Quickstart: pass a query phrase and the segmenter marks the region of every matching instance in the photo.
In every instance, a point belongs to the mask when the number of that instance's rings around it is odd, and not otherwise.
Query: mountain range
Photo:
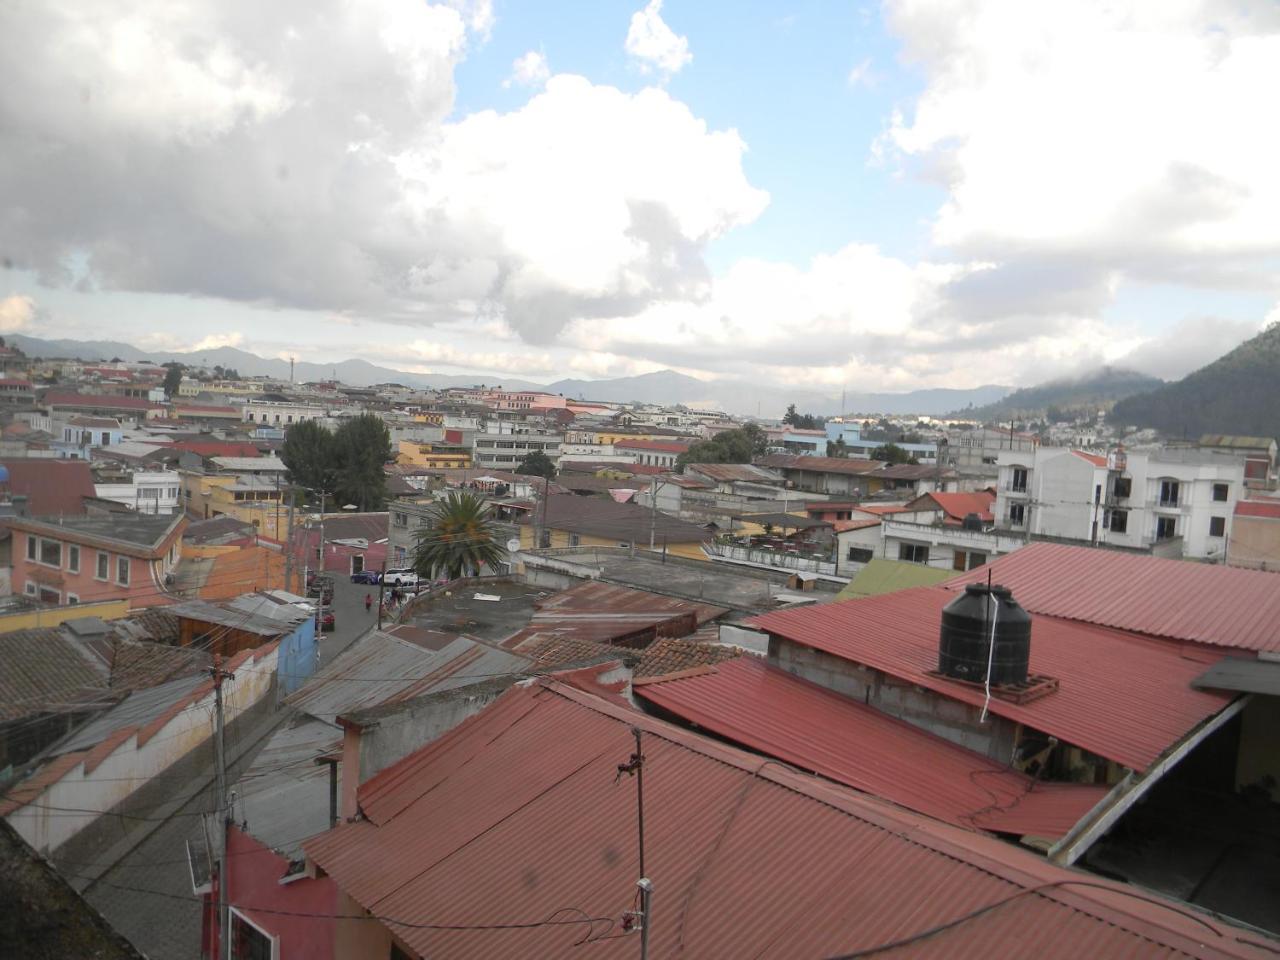
[[[956,411],[954,415],[969,417],[979,421],[1007,420],[1013,418],[1040,418],[1052,407],[1062,411],[1108,409],[1118,400],[1161,387],[1165,381],[1135,371],[1105,366],[1097,371],[1080,377],[1056,379],[1036,386],[1016,390],[992,404]]]
[[[849,392],[843,397],[811,390],[787,390],[736,380],[703,381],[668,369],[635,376],[595,380],[565,379],[545,385],[512,378],[486,378],[475,375],[421,374],[379,366],[360,359],[349,359],[329,364],[298,361],[292,373],[297,382],[336,379],[356,387],[391,382],[419,388],[470,386],[480,383],[518,390],[540,390],[576,398],[606,401],[681,404],[692,407],[718,409],[734,414],[778,417],[793,402],[801,412],[823,415],[866,413],[938,415],[955,408],[990,404],[1009,394],[1010,387],[989,385],[968,390],[926,389],[900,393]],[[231,346],[191,352],[144,351],[123,342],[43,339],[15,333],[6,339],[32,357],[74,357],[86,360],[174,361],[197,366],[233,368],[243,376],[263,376],[287,380],[291,374],[288,360],[263,357]]]
[[[1280,323],[1274,323],[1261,333],[1205,366],[1179,380],[1117,402],[1111,413],[1113,422],[1155,428],[1170,436],[1194,439],[1206,433],[1219,433],[1280,438]]]

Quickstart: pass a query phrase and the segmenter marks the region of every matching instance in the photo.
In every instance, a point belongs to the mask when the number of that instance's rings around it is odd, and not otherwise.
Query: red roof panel
[[[1258,517],[1280,519],[1280,500],[1263,501],[1259,500],[1244,500],[1237,503],[1234,512],[1236,516]]]
[[[911,945],[911,956],[985,960],[994,954],[1058,958],[1092,957],[1265,956],[1264,948],[1240,940],[1265,938],[1105,879],[1058,867],[1009,843],[896,809],[838,785],[789,769],[559,683],[545,680],[513,689],[480,714],[361,785],[359,800],[368,819],[344,824],[305,843],[306,852],[341,888],[422,956],[461,958],[572,956],[577,943],[592,957],[635,957],[637,938],[619,935],[618,919],[634,905],[636,877],[635,783],[616,769],[634,750],[632,727],[643,731],[647,870],[665,912],[651,930],[652,955],[659,957],[822,957],[882,945],[948,925]]]
[[[1059,690],[1021,705],[992,697],[991,712],[1049,734],[1131,768],[1142,771],[1196,725],[1220,711],[1230,699],[1222,694],[1191,689],[1190,682],[1221,656],[1100,627],[1038,615],[1033,617],[1030,671],[1059,679]],[[941,609],[955,597],[950,590],[940,586],[910,589],[874,597],[766,614],[748,621],[749,625],[975,706],[983,705],[983,690],[929,674],[937,665]]]
[[[1064,834],[1109,791],[1103,786],[1043,783],[869,706],[789,674],[754,657],[744,656],[709,668],[697,675],[636,683],[637,696],[728,740],[907,808],[959,826],[1057,839]]]
[[[996,582],[1007,585],[1026,609],[1047,615],[1098,624],[1159,637],[1255,651],[1280,652],[1280,574],[1059,544],[1036,542],[949,581],[945,586],[959,591],[965,583],[985,581],[989,572]]]

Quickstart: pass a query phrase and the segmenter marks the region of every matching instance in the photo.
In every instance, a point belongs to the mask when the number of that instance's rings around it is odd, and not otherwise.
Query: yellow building
[[[544,504],[537,504],[520,531],[521,548],[621,546],[647,551],[652,537],[655,553],[665,551],[674,556],[706,561],[708,557],[701,547],[715,539],[711,531],[660,512],[655,513],[637,504],[620,503],[608,498],[559,494],[550,496]],[[541,544],[536,544],[538,529],[542,531]]]
[[[181,471],[183,503],[189,518],[204,519],[225,515],[253,525],[258,535],[276,540],[286,540],[289,530],[287,504],[284,499],[284,488],[277,486],[274,480],[246,475],[209,475],[191,471]]]
[[[471,466],[471,455],[466,449],[454,446],[450,446],[406,440],[401,440],[398,445],[397,464],[430,469],[465,469]]]

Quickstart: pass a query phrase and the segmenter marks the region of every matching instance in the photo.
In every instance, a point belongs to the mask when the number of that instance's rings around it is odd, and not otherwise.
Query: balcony
[[[1004,492],[1020,495],[1026,495],[1028,491],[1028,486],[1026,482],[1019,483],[1012,481],[1006,481],[1001,488]]]

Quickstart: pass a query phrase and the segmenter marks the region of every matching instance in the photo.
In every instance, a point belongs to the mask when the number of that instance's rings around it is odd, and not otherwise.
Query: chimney
[[[377,722],[361,723],[339,716],[336,720],[343,729],[340,817],[343,822],[355,820],[358,814],[358,789],[361,779],[360,772],[363,734],[366,729],[371,729],[377,726]]]

